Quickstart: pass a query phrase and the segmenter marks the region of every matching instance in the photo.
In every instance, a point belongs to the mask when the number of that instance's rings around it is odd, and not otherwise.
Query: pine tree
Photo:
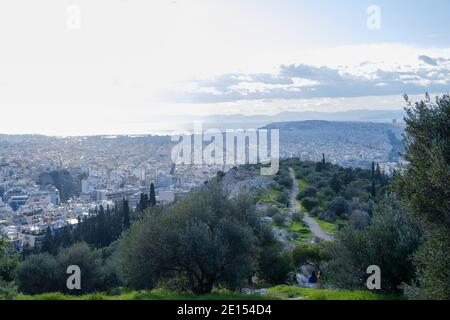
[[[156,200],[155,187],[153,183],[152,183],[150,187],[150,197],[149,202],[150,200],[150,206],[155,207],[157,203]]]

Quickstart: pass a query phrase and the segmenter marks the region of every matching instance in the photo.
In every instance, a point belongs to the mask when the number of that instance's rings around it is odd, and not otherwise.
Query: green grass
[[[269,289],[270,295],[284,300],[289,299],[318,300],[402,300],[406,298],[401,296],[380,294],[368,291],[346,291],[334,290],[318,289],[302,288],[283,285]]]
[[[318,223],[321,228],[321,229],[330,234],[335,234],[337,231],[337,224],[325,221],[319,218],[315,217],[312,218]]]
[[[280,299],[280,298],[268,296],[250,295],[244,295],[242,294],[224,290],[205,295],[196,295],[184,293],[175,293],[160,289],[156,289],[149,291],[136,291],[125,293],[118,295],[110,295],[101,293],[97,293],[78,296],[67,295],[60,293],[49,293],[37,295],[20,295],[15,298],[15,300],[94,300],[257,300]]]
[[[72,296],[59,293],[49,293],[31,296],[29,295],[21,295],[16,297],[16,300],[50,300],[54,301],[61,300],[139,300],[233,300],[327,300],[401,300],[406,299],[402,296],[379,294],[367,291],[347,291],[316,289],[302,288],[283,285],[268,289],[269,293],[263,296],[255,295],[245,295],[224,290],[205,295],[180,294],[174,293],[161,289],[157,289],[150,291],[136,291],[125,293],[118,295],[110,295],[99,293],[76,296]]]
[[[303,244],[308,240],[314,238],[314,236],[309,227],[302,221],[300,222],[292,222],[291,224],[287,225],[280,225],[273,222],[272,221],[271,226],[274,228],[284,229],[289,231],[298,237],[297,238],[297,239],[290,241],[293,243],[297,245]]]
[[[285,205],[284,205],[277,201],[278,198],[281,193],[281,192],[277,190],[272,189],[270,190],[266,190],[262,192],[261,193],[256,199],[257,202],[268,203],[270,203],[280,208],[285,208]]]
[[[307,188],[308,184],[305,180],[301,179],[303,180],[298,180],[299,186],[300,191],[302,191]]]
[[[314,237],[314,236],[309,227],[302,221],[303,222],[294,222],[290,225],[288,226],[288,230],[300,236],[300,238],[305,239],[309,239]]]

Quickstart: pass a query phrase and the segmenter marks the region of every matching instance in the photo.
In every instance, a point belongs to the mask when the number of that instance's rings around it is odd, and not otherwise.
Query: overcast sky
[[[427,91],[436,94],[449,91],[450,77],[450,0],[411,1],[407,0],[329,0],[71,0],[1,0],[0,8],[0,133],[38,133],[63,135],[109,133],[145,133],[161,115],[198,114],[271,114],[287,110],[303,110],[336,111],[354,109],[398,109],[403,106],[401,94],[406,93],[415,96]]]

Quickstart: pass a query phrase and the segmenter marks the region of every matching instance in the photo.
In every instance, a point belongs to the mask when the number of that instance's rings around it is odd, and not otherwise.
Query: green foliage
[[[369,214],[369,213],[366,212],[361,210],[356,210],[351,213],[349,220],[349,224],[355,229],[359,229],[362,230],[369,226],[371,222],[371,218]]]
[[[317,189],[313,187],[307,187],[302,191],[300,192],[298,197],[299,197],[301,201],[302,198],[311,197],[315,197],[317,194]]]
[[[101,261],[95,252],[90,249],[85,243],[80,243],[68,248],[61,250],[57,258],[58,265],[57,274],[63,276],[63,280],[67,278],[66,270],[70,265],[75,265],[80,267],[82,274],[82,283],[81,290],[77,294],[87,293],[102,289],[102,282]],[[69,291],[63,286],[64,291],[68,293],[73,293],[73,291]],[[60,281],[62,285],[65,285],[65,281]],[[42,292],[51,292],[47,290]]]
[[[406,292],[412,299],[448,299],[450,296],[450,288],[448,267],[450,264],[450,256],[449,251],[450,245],[450,241],[447,233],[441,230],[437,230],[427,237],[427,241],[420,247],[415,256],[415,264],[419,281],[419,282],[409,286],[405,286]]]
[[[73,178],[71,174],[66,170],[57,170],[59,171],[45,172],[40,174],[37,180],[37,183],[44,186],[49,185],[55,186],[59,190],[61,199],[63,201],[67,201],[73,196],[78,195],[81,191],[81,183],[80,179]]]
[[[399,292],[399,286],[410,281],[414,275],[412,256],[420,244],[420,234],[419,229],[404,211],[400,202],[391,195],[376,206],[371,225],[362,230],[347,227],[338,232],[336,241],[329,251],[332,257],[326,273],[328,282],[343,288],[354,289],[365,288],[367,276],[366,271],[369,266],[376,265],[382,269],[382,290],[386,292]]]
[[[288,193],[286,192],[282,192],[278,195],[277,199],[277,203],[278,202],[282,204],[287,207],[289,206],[290,199]]]
[[[127,200],[124,200],[123,204],[120,208],[116,206],[112,209],[108,207],[105,209],[101,205],[97,211],[89,213],[91,214],[83,219],[78,218],[78,224],[75,228],[68,226],[55,232],[48,227],[40,251],[42,253],[49,253],[55,256],[61,248],[67,248],[77,243],[84,242],[96,248],[104,248],[108,246],[119,238],[124,230],[128,229],[131,224],[132,214],[130,211]]]
[[[417,278],[419,289],[418,295],[430,299],[450,299],[450,260],[448,251],[450,240],[450,190],[449,186],[450,174],[450,95],[445,95],[437,98],[435,103],[428,101],[421,101],[407,108],[405,144],[406,148],[405,158],[409,163],[398,178],[396,190],[405,204],[408,211],[418,221],[425,231],[425,242],[416,256]]]
[[[268,247],[263,250],[259,261],[260,277],[265,280],[272,284],[276,285],[285,283],[288,277],[289,272],[293,271],[294,269],[292,262],[292,255],[288,252],[284,252],[280,245],[273,245],[275,246]]]
[[[341,197],[337,197],[327,205],[327,210],[339,217],[344,217],[349,213],[350,207],[350,206],[348,202],[345,198]]]
[[[55,258],[48,254],[40,254],[31,256],[26,260],[20,264],[16,270],[16,280],[19,290],[24,293],[31,294],[36,294],[46,292],[51,292],[60,290],[62,287],[61,283],[62,275],[59,271],[58,264]]]
[[[8,252],[9,246],[6,239],[0,233],[0,300],[5,299],[10,299],[17,294],[17,289],[13,282],[14,278],[14,271],[18,263],[18,257],[15,255]]]
[[[321,244],[317,245],[301,245],[296,247],[292,252],[293,261],[295,266],[298,267],[305,265],[309,265],[314,267],[316,269],[320,270],[321,262],[325,261],[329,259],[328,253],[325,249],[325,245]]]
[[[209,183],[199,192],[194,193],[170,207],[164,208],[160,214],[148,214],[142,220],[135,223],[119,245],[120,270],[123,278],[131,287],[140,288],[152,288],[158,282],[168,278],[178,277],[187,279],[190,291],[198,294],[209,293],[217,283],[229,287],[237,287],[242,281],[247,279],[252,269],[252,264],[256,257],[258,236],[261,232],[262,226],[256,214],[252,199],[243,196],[233,201],[229,200],[227,196],[217,183]]]
[[[0,300],[11,300],[18,295],[17,287],[16,287],[14,283],[0,280]]]
[[[303,198],[301,201],[302,206],[308,211],[311,211],[319,205],[319,200],[316,198],[310,197],[305,197],[307,198]]]
[[[269,289],[269,294],[280,299],[296,299],[301,298],[307,300],[368,300],[372,301],[377,300],[403,300],[404,297],[396,295],[385,295],[367,291],[350,291],[332,290],[314,289],[294,287],[283,285]]]
[[[302,213],[298,212],[294,212],[292,215],[292,220],[295,222],[299,222],[303,221],[304,216],[303,215]]]
[[[274,207],[271,207],[266,210],[266,216],[271,217],[273,217],[281,212],[280,211],[278,208]]]
[[[0,281],[9,282],[14,281],[14,271],[19,261],[17,255],[13,253],[8,243],[6,238],[4,238],[0,233]]]
[[[150,195],[149,200],[150,206],[154,207],[157,204],[156,199],[155,187],[153,183],[152,183],[150,187]]]
[[[57,257],[46,253],[28,256],[24,261],[20,263],[16,270],[16,281],[20,292],[27,294],[37,294],[49,292],[64,292],[72,294],[82,294],[102,290],[110,289],[119,285],[116,275],[115,267],[111,263],[110,256],[113,254],[107,249],[95,251],[90,248],[84,243],[79,243],[67,248],[61,249]],[[80,266],[81,272],[81,279],[82,285],[80,291],[68,291],[66,285],[66,281],[69,275],[66,273],[67,268],[72,265]]]
[[[273,216],[273,220],[276,225],[283,225],[285,222],[287,217],[285,213],[280,212]]]
[[[293,182],[290,176],[290,175],[289,171],[287,167],[281,167],[278,173],[275,177],[274,180],[280,185],[285,188],[289,190],[292,188]]]

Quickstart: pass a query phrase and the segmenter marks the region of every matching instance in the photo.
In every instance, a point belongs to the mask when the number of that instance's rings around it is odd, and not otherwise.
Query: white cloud
[[[309,54],[304,54],[302,60],[296,63],[282,64],[272,73],[232,73],[219,75],[213,78],[193,81],[200,87],[207,86],[215,89],[214,95],[210,95],[201,90],[183,91],[170,90],[165,93],[165,97],[179,102],[210,103],[228,102],[244,100],[283,99],[287,100],[291,99],[355,97],[412,94],[418,94],[428,92],[446,92],[450,86],[450,49],[428,50],[418,49],[402,45],[370,45],[368,46],[340,47],[332,49],[317,50],[319,56],[325,53],[331,58],[321,60],[322,64],[314,64]],[[350,64],[349,57],[353,60]]]

